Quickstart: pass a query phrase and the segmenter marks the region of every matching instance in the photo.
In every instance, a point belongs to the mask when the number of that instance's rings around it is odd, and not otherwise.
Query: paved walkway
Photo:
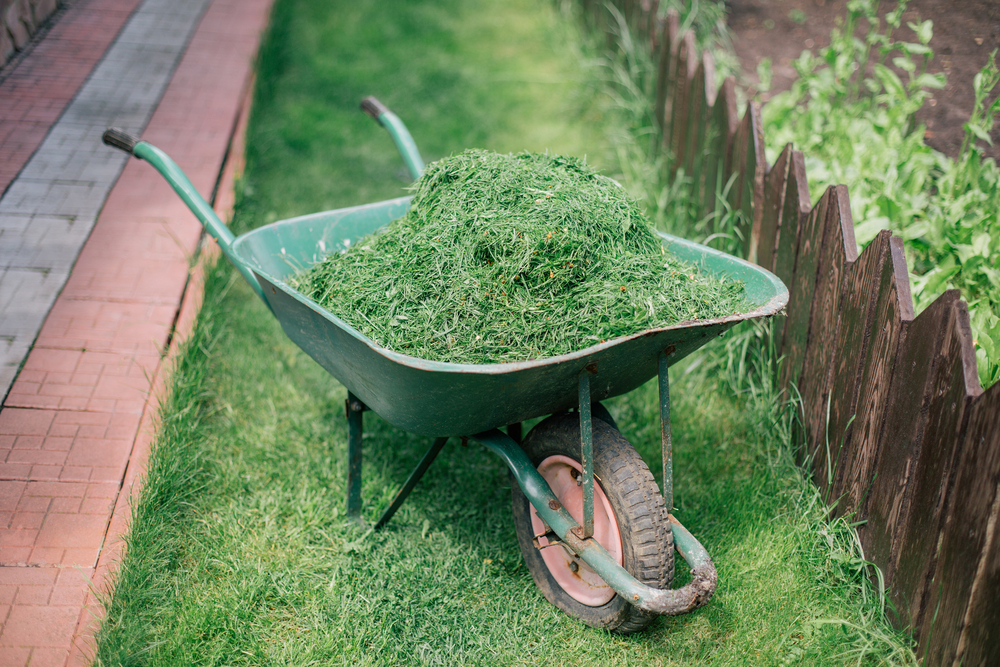
[[[32,153],[0,197],[0,305],[0,338],[8,345],[0,372],[0,394],[6,393],[85,242],[89,236],[109,190],[118,177],[128,157],[124,153],[108,150],[99,140],[102,132],[112,124],[134,133],[145,128],[209,0],[146,0],[133,12],[101,59],[85,73],[79,65],[69,67],[70,81],[48,82],[44,70],[30,62],[4,83],[4,99],[13,117],[11,137],[17,137],[30,123],[40,143],[30,146]],[[59,83],[71,84],[84,79],[73,98],[45,99],[60,89]],[[71,33],[103,32],[103,24],[76,25]],[[77,24],[85,13],[82,7],[63,18]],[[62,60],[73,61],[69,56],[47,64],[62,72]],[[43,133],[44,119],[56,120]],[[31,86],[32,80],[49,85]]]
[[[241,138],[253,58],[272,0],[78,0],[62,13],[46,36],[13,69],[0,71],[0,371],[0,395],[6,394],[0,413],[0,666],[87,664],[98,609],[90,582],[102,589],[114,567],[128,516],[129,492],[145,461],[169,357],[197,312],[200,290],[190,268],[201,239],[200,225],[149,165],[102,146],[99,135],[107,125],[121,126],[164,148],[184,169],[196,187],[223,212],[231,205],[232,178],[242,153]]]

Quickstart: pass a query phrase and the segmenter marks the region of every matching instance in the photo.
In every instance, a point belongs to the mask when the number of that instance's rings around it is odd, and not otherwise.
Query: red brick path
[[[97,608],[88,580],[105,587],[120,550],[120,536],[127,524],[129,491],[146,461],[167,362],[160,359],[188,330],[200,303],[199,283],[191,280],[191,260],[198,252],[201,227],[157,173],[144,162],[131,159],[110,194],[95,227],[0,412],[0,666],[88,664]],[[230,207],[232,176],[243,150],[237,124],[248,96],[252,60],[272,0],[215,0],[203,18],[143,136],[172,155],[204,196],[211,196],[234,138],[216,208]],[[117,33],[137,0],[95,0],[76,4],[0,87],[0,189],[8,185],[111,41],[87,41],[81,35]],[[94,15],[102,30],[84,29],[71,14],[86,7],[101,9]],[[58,63],[77,47],[85,57],[71,69]]]
[[[138,4],[140,0],[81,0],[68,9],[58,20],[45,37],[31,52],[0,84],[0,194],[4,191],[20,171],[44,138],[49,129],[75,95]]]

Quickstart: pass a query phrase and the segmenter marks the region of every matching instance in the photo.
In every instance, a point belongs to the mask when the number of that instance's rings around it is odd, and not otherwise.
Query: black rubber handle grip
[[[142,140],[118,128],[108,128],[104,133],[102,138],[104,144],[132,154],[135,146]]]
[[[389,109],[373,96],[370,96],[362,100],[361,105],[361,109],[373,119],[378,120],[381,115],[389,111]]]

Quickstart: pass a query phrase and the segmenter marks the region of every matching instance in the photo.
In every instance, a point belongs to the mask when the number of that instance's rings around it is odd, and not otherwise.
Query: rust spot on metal
[[[551,500],[548,502],[548,506],[551,510],[556,511],[560,510],[562,506],[561,505],[558,500]]]
[[[633,596],[634,600],[638,601],[639,600],[639,596],[640,595],[636,594]]]
[[[597,363],[595,362],[591,362],[593,363],[588,364],[585,368],[590,374],[595,375],[597,374]]]
[[[664,351],[665,354],[669,356],[673,354],[676,350],[676,349],[675,345],[669,345]]]

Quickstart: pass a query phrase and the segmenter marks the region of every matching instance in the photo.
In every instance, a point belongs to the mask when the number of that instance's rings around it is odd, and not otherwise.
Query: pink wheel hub
[[[546,528],[536,512],[532,511],[531,517],[534,534],[538,539],[542,557],[554,579],[571,597],[585,605],[595,607],[604,605],[614,597],[615,592],[592,568],[565,548],[557,545],[548,546],[548,538],[542,537],[546,532]],[[583,524],[583,498],[582,487],[576,481],[582,477],[582,465],[576,461],[563,455],[554,455],[545,459],[538,467],[538,471],[549,485],[559,501],[577,522]],[[595,478],[594,493],[594,537],[610,554],[618,564],[622,565],[622,543],[618,525],[610,504],[602,488]]]

